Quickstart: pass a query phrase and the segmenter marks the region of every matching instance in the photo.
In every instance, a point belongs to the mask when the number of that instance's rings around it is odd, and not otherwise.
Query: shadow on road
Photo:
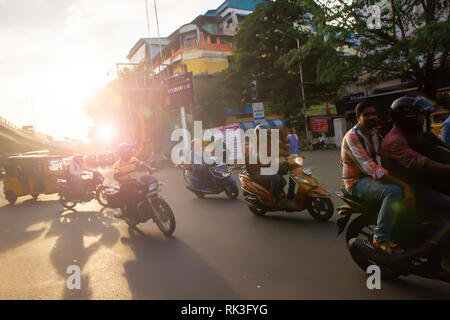
[[[7,251],[32,241],[39,237],[47,228],[46,226],[42,226],[35,230],[27,230],[34,225],[47,222],[56,219],[61,208],[59,202],[55,200],[51,201],[36,201],[30,199],[13,206],[7,205],[0,207],[0,253]]]
[[[89,283],[89,277],[83,274],[83,268],[93,254],[103,246],[112,248],[119,239],[119,231],[112,225],[113,221],[112,213],[105,208],[98,212],[91,211],[85,212],[80,212],[73,210],[68,210],[61,212],[59,219],[55,219],[45,237],[58,237],[54,246],[50,254],[51,261],[59,275],[66,280],[70,276],[67,272],[67,268],[71,265],[75,265],[79,267],[81,271],[81,290],[68,290],[65,282],[61,299],[90,299],[92,292]],[[85,245],[85,237],[95,238],[92,240],[88,239],[89,244]]]
[[[169,299],[173,300],[190,299],[237,299],[237,297],[226,282],[196,253],[182,241],[176,238],[155,238],[147,235],[138,229],[129,229],[129,238],[122,238],[122,242],[133,250],[136,260],[125,263],[125,272],[133,299]]]

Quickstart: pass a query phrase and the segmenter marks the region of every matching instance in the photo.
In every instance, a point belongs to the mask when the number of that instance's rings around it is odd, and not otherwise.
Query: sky
[[[83,111],[83,101],[92,88],[101,88],[110,80],[114,79],[115,63],[127,62],[126,56],[135,43],[142,37],[148,37],[145,0],[0,0],[0,116],[19,126],[36,124],[37,131],[48,134],[60,140],[66,137],[77,139],[86,139],[91,121]],[[167,36],[184,24],[210,9],[215,9],[222,4],[224,0],[156,0],[161,36]],[[157,34],[153,0],[148,0],[150,19],[150,35],[155,38]]]

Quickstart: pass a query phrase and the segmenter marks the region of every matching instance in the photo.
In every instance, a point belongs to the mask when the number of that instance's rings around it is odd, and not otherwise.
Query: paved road
[[[441,282],[409,277],[393,282],[383,282],[381,291],[369,291],[366,286],[366,277],[353,262],[346,249],[344,239],[335,235],[334,217],[327,223],[318,223],[305,213],[290,214],[276,213],[261,218],[253,216],[241,200],[231,201],[220,195],[201,200],[186,190],[180,169],[166,169],[155,176],[166,182],[162,194],[172,206],[176,216],[177,228],[173,238],[165,239],[152,222],[142,225],[139,232],[130,232],[125,223],[112,217],[113,209],[103,209],[95,202],[75,207],[79,212],[64,211],[54,196],[43,196],[36,202],[23,198],[13,208],[0,198],[0,299],[411,299],[450,298],[450,285]],[[306,166],[313,168],[323,186],[333,191],[340,188],[339,155],[337,150],[306,152]],[[66,289],[67,269],[68,265],[78,265],[82,272],[82,289],[73,291]],[[335,206],[341,203],[334,197]]]

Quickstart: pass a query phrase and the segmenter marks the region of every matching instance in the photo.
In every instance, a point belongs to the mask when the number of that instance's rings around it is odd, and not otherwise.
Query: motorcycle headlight
[[[311,182],[299,176],[295,175],[293,175],[293,177],[302,183],[307,184],[312,184]]]
[[[229,172],[223,172],[222,175],[224,177],[228,177],[232,174]]]
[[[152,191],[158,188],[158,183],[152,183],[154,184],[150,184],[148,188],[149,188],[149,191]]]
[[[308,168],[304,169],[303,168],[303,172],[305,175],[309,175],[308,176],[312,174],[312,170]]]

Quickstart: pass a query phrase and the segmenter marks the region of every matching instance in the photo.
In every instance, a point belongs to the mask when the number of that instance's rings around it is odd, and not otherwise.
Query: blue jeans
[[[376,181],[369,177],[363,177],[355,184],[351,191],[353,196],[366,200],[374,200],[383,201],[378,215],[377,224],[375,229],[374,236],[378,241],[382,241],[391,240],[391,235],[395,220],[398,212],[398,208],[400,208],[400,202],[403,198],[403,191],[401,187],[393,184],[386,184]]]

